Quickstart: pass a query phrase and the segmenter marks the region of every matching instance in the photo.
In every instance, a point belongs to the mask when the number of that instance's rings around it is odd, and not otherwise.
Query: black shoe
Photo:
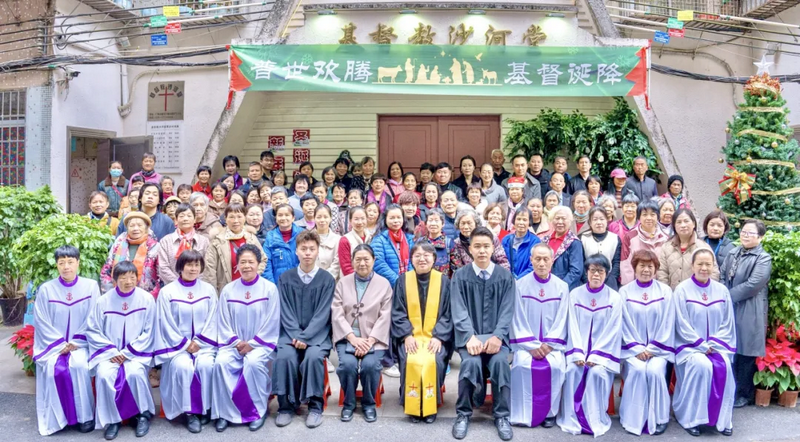
[[[80,433],[88,433],[92,432],[95,428],[95,421],[93,420],[89,420],[89,421],[78,424],[77,428]]]
[[[698,428],[697,427],[694,427],[690,428],[685,428],[685,431],[691,435],[692,436],[696,437],[700,436],[700,432]]]
[[[106,427],[104,437],[107,440],[114,440],[117,436],[120,428],[120,424],[118,423],[113,423],[115,424],[110,424]]]
[[[354,410],[350,409],[343,409],[341,412],[341,421],[344,422],[348,422],[352,421],[354,413]]]
[[[494,418],[494,422],[498,432],[500,439],[504,441],[510,441],[513,437],[513,432],[511,427],[510,422],[508,417],[502,417],[498,418]]]
[[[364,416],[365,421],[369,423],[375,422],[377,419],[377,413],[375,408],[373,407],[369,407],[371,408],[366,408],[363,410]]]
[[[720,432],[722,435],[727,436],[732,436],[733,432],[732,428],[728,429],[726,429]]]
[[[734,408],[741,408],[750,405],[750,401],[746,398],[742,397],[738,397],[735,401],[733,405]]]
[[[204,414],[199,417],[200,422],[202,426],[208,425],[211,421],[210,412]]]
[[[215,428],[217,432],[222,432],[226,430],[228,426],[229,422],[222,418],[220,418],[216,421]]]
[[[663,434],[666,430],[668,426],[667,422],[663,424],[657,424],[654,434],[654,435],[658,435]]]
[[[452,429],[452,434],[455,439],[464,439],[467,435],[469,424],[469,417],[462,415],[458,415]]]
[[[265,416],[253,421],[248,424],[250,431],[256,431],[260,429],[264,424],[266,420],[266,416]]]
[[[320,426],[322,422],[322,416],[321,412],[317,411],[310,411],[307,416],[305,424],[307,428],[315,428]]]
[[[435,422],[437,417],[437,414],[433,414],[428,416],[427,415],[424,419],[424,422],[427,424],[431,424]]]
[[[136,437],[142,437],[148,434],[150,427],[150,419],[144,415],[140,415],[136,418],[136,422],[135,433]]]
[[[417,423],[421,422],[422,419],[420,417],[411,415],[413,416],[410,416],[410,419],[412,423]]]
[[[556,417],[546,417],[542,424],[543,429],[544,428],[551,428],[555,425],[556,421]]]
[[[197,415],[191,414],[186,414],[186,424],[187,428],[190,433],[201,433],[202,427],[200,420]]]

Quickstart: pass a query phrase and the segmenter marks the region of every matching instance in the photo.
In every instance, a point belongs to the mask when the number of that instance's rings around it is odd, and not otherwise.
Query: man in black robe
[[[282,427],[290,424],[296,409],[300,403],[308,402],[309,412],[306,421],[306,427],[317,428],[322,422],[325,368],[324,360],[332,349],[330,311],[335,288],[335,280],[330,274],[316,266],[320,239],[315,231],[303,231],[296,237],[296,251],[300,265],[283,273],[280,277],[278,287],[280,295],[281,325],[275,364],[274,394],[278,397],[279,407],[275,425]]]
[[[486,378],[492,382],[493,414],[495,425],[502,440],[510,440],[513,436],[509,418],[510,379],[509,350],[509,330],[513,319],[515,296],[515,282],[512,274],[507,270],[492,263],[493,245],[493,234],[487,228],[479,227],[471,233],[469,250],[474,259],[472,264],[463,267],[456,272],[451,283],[451,304],[455,338],[455,346],[462,360],[459,376],[458,397],[456,406],[457,416],[452,432],[455,439],[462,439],[466,436],[473,407],[482,405],[485,395]]]
[[[417,384],[419,389],[406,392],[406,369],[409,355],[424,351],[421,346],[434,355],[436,367],[436,383],[432,384],[436,397],[434,404],[441,402],[441,386],[444,382],[445,372],[453,347],[453,329],[450,311],[450,297],[449,278],[432,269],[436,258],[436,250],[431,244],[419,242],[414,245],[410,252],[414,270],[398,278],[394,291],[392,309],[392,335],[397,341],[400,375],[400,403],[405,407],[406,403],[405,399],[408,394],[416,394],[425,395],[429,386]],[[428,324],[426,316],[432,279],[435,286],[437,277],[440,282],[438,303],[435,324]],[[421,321],[414,321],[411,317],[409,309],[409,292],[406,285],[416,283],[419,302],[418,302]],[[412,410],[406,408],[406,414],[410,414],[412,422],[419,422],[422,415],[426,424],[436,421],[436,411],[431,414],[426,413],[424,402],[420,401],[420,408]],[[413,322],[422,323],[421,331]]]

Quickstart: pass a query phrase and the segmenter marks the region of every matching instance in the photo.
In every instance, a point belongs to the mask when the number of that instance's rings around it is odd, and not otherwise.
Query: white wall
[[[800,56],[777,53],[773,55],[767,55],[767,60],[776,63],[770,69],[770,74],[775,75],[800,74]],[[789,115],[790,125],[795,126],[795,132],[800,131],[800,84],[796,83],[782,83],[783,89],[782,95],[786,100],[789,107],[792,111]],[[800,24],[800,5],[779,14],[780,19],[773,17],[769,18],[770,21],[783,21],[787,23]],[[767,34],[763,37],[793,44],[794,45],[782,45],[781,49],[792,52],[800,52],[800,46],[796,46],[797,42],[793,37],[774,34]],[[760,50],[755,53],[758,59],[764,52],[765,46],[763,42],[757,42]],[[788,32],[786,28],[771,27],[768,29],[784,32]],[[796,28],[790,31],[796,35],[800,34]]]

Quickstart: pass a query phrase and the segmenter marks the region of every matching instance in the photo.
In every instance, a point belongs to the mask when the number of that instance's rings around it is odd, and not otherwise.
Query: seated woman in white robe
[[[212,418],[217,420],[215,429],[219,432],[225,431],[229,423],[248,424],[251,431],[259,430],[266,420],[269,396],[272,390],[268,362],[272,359],[278,340],[280,325],[280,302],[277,287],[271,282],[258,276],[258,266],[262,258],[261,247],[246,243],[238,249],[237,266],[241,277],[225,286],[220,295],[216,316],[217,335],[216,344],[219,348],[215,362],[213,373],[212,404]],[[212,340],[210,336],[202,335]]]
[[[218,299],[215,287],[199,279],[205,266],[203,254],[195,250],[186,250],[177,259],[175,269],[178,279],[163,287],[156,302],[158,307],[158,330],[154,354],[156,364],[162,365],[160,389],[162,407],[166,418],[171,420],[185,413],[187,427],[190,432],[197,433],[210,421],[212,374],[216,352],[216,340],[204,339],[205,334],[217,338],[214,317]]]
[[[573,434],[589,434],[597,437],[606,433],[611,428],[611,420],[607,413],[608,399],[614,380],[615,374],[619,373],[622,332],[622,302],[619,294],[605,285],[604,281],[611,266],[607,258],[599,253],[586,259],[584,267],[589,283],[571,290],[568,316],[568,341],[566,355],[567,369],[562,396],[562,407],[557,422],[563,431]]]
[[[569,289],[566,283],[551,273],[553,258],[552,249],[546,244],[538,244],[532,247],[530,259],[534,270],[516,282],[516,303],[510,342],[514,355],[511,370],[510,418],[512,424],[534,427],[540,425],[546,428],[554,427],[560,405],[561,391],[565,373],[564,349],[567,343],[567,314],[569,302]]]
[[[75,426],[82,434],[94,431],[94,400],[88,363],[88,355],[85,331],[87,319],[100,295],[97,281],[79,277],[80,254],[76,246],[60,246],[55,252],[55,259],[59,277],[42,284],[37,293],[34,314],[35,323],[33,360],[36,364],[36,402],[39,433],[44,436],[52,434],[68,426]]]
[[[137,438],[148,434],[155,409],[148,379],[148,373],[152,364],[152,350],[157,312],[154,298],[150,293],[136,286],[139,276],[136,266],[129,261],[122,261],[113,266],[112,277],[117,286],[100,297],[88,320],[86,335],[90,351],[89,366],[96,374],[95,380],[97,401],[96,428],[106,427],[105,438],[109,440],[116,439],[122,420],[135,418]]]
[[[623,322],[622,370],[624,385],[619,413],[622,426],[629,432],[638,435],[643,433],[657,435],[665,433],[670,417],[670,399],[666,375],[667,362],[674,362],[674,335],[675,321],[674,304],[670,287],[654,279],[659,267],[658,255],[648,250],[637,250],[631,259],[636,279],[619,290],[624,303]]]
[[[715,427],[722,435],[732,436],[732,420],[735,386],[731,363],[736,347],[733,307],[728,289],[722,284],[710,279],[716,262],[712,250],[698,249],[692,257],[693,276],[676,287],[674,295],[676,314],[675,339],[676,353],[676,385],[673,400],[673,406],[676,419],[691,436],[699,436],[699,425]]]

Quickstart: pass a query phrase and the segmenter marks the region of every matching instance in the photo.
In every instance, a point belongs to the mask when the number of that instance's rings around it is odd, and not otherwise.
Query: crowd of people
[[[495,150],[485,165],[465,155],[456,180],[451,164],[422,164],[417,175],[392,162],[383,176],[370,156],[357,163],[342,155],[315,179],[313,163],[303,163],[290,185],[284,171],[273,171],[274,155],[268,150],[248,165],[246,178],[239,175],[240,161],[234,155],[223,158],[224,176],[212,181],[212,168],[199,166],[192,186],[155,172],[156,156],[145,153],[141,170],[126,178],[119,162],[112,162],[107,177],[90,196],[90,216],[116,236],[97,281],[79,277],[80,251],[68,244],[57,248],[54,259],[60,276],[40,286],[35,304],[38,424],[43,436],[73,425],[83,432],[104,428],[106,440],[116,438],[123,420],[132,419],[138,437],[147,434],[155,410],[150,387],[160,387],[163,411],[168,420],[183,416],[189,432],[197,433],[214,419],[217,432],[232,424],[247,424],[253,432],[264,425],[271,394],[278,397],[277,427],[289,425],[301,403],[309,407],[305,425],[313,429],[322,423],[326,370],[338,374],[344,396],[341,421],[353,420],[358,384],[362,386],[361,406],[366,422],[377,421],[376,396],[382,375],[400,377],[400,401],[412,421],[434,423],[453,354],[460,356],[454,438],[466,437],[473,408],[482,404],[491,385],[493,419],[501,440],[512,439],[512,426],[560,426],[565,433],[603,435],[612,426],[606,409],[616,375],[624,380],[620,412],[622,428],[634,434],[665,432],[672,408],[679,425],[695,437],[705,425],[731,436],[733,408],[753,403],[755,358],[764,354],[770,257],[759,245],[766,229],[759,220],[746,220],[740,228],[741,247],[726,238],[731,227],[723,211],[714,210],[703,219],[701,239],[697,219],[683,194],[683,177],[670,176],[667,192],[660,196],[643,157],[635,159],[631,176],[616,168],[607,181],[592,175],[590,158],[580,157],[576,176],[568,175],[566,158],[558,157],[548,172],[540,155],[512,157],[512,172],[506,171],[503,151]],[[327,359],[336,350],[338,367]]]

